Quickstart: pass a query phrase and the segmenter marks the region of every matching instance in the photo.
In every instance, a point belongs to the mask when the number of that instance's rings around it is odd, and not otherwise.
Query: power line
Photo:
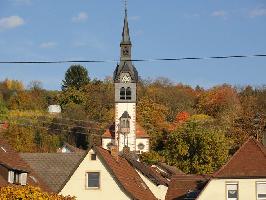
[[[56,125],[67,126],[67,129],[79,128],[86,129],[94,130],[103,132],[104,129],[96,127],[88,126],[72,125],[60,122],[44,121],[45,120],[36,119],[36,122],[38,122],[49,125]],[[15,120],[19,120],[26,121],[26,124],[27,122],[32,123],[33,120],[31,119],[26,118],[28,117],[13,116],[9,116],[4,114],[0,114],[0,116],[7,116],[9,118],[13,118],[14,119],[15,117]],[[55,130],[62,131],[62,129],[56,129],[49,127],[51,128],[47,128],[47,130]],[[9,119],[6,120],[12,123]],[[65,118],[61,118],[59,119],[63,119]]]
[[[145,59],[139,59],[125,60],[123,61],[142,62],[149,62],[168,61],[173,61],[200,60],[204,60],[217,59],[221,60],[221,59],[246,58],[265,57],[266,57],[266,54],[257,54],[253,55],[239,55],[221,56],[201,57],[190,57],[170,58],[165,58]],[[116,63],[120,61],[121,60],[61,60],[57,61],[0,61],[0,64],[54,64],[73,63]]]

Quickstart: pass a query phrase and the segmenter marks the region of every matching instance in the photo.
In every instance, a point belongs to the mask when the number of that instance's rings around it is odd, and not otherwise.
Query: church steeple
[[[122,37],[121,44],[119,45],[130,44],[131,44],[129,30],[128,21],[127,12],[127,8],[125,4],[125,9],[124,24],[123,28]]]
[[[129,28],[127,11],[126,0],[125,2],[125,11],[123,28],[122,35],[122,39],[120,45],[120,62],[117,66],[114,72],[114,77],[113,75],[114,82],[118,83],[121,82],[121,74],[123,74],[127,73],[130,77],[130,82],[136,83],[138,80],[138,73],[136,69],[133,65],[131,55],[132,44],[130,38]]]

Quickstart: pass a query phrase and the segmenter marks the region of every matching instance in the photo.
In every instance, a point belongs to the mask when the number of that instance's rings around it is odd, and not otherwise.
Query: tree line
[[[158,78],[154,80],[145,80],[140,78],[137,88],[137,121],[147,132],[150,136],[151,152],[143,154],[141,159],[147,163],[162,162],[177,166],[186,173],[211,173],[225,163],[229,157],[233,154],[248,137],[253,136],[262,141],[262,134],[265,128],[266,104],[266,86],[254,87],[250,86],[236,87],[226,84],[220,85],[207,89],[198,86],[194,88],[180,83],[176,84],[165,78]],[[79,65],[73,65],[66,72],[61,91],[51,91],[43,89],[39,81],[33,81],[26,89],[20,81],[14,80],[5,80],[0,83],[0,122],[9,121],[9,127],[1,132],[18,151],[29,152],[53,152],[65,142],[86,149],[90,143],[100,143],[100,137],[106,127],[114,121],[114,86],[110,77],[103,80],[91,80],[86,69]],[[57,104],[62,107],[62,113],[58,115],[52,115],[47,112],[48,105]]]

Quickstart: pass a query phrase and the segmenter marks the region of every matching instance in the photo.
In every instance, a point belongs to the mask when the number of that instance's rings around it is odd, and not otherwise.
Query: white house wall
[[[114,140],[110,138],[102,138],[102,146],[104,149],[108,149],[108,147],[107,147],[109,143],[110,143],[114,144]]]
[[[86,200],[90,199],[101,200],[111,199],[120,200],[125,200],[130,199],[118,186],[113,178],[109,173],[97,156],[96,160],[91,160],[90,154],[94,153],[92,149],[86,156],[74,173],[59,194],[66,195],[76,196],[78,200]],[[100,172],[100,189],[86,189],[86,172]]]
[[[238,188],[239,200],[257,200],[256,195],[256,182],[266,182],[266,179],[212,179],[201,193],[197,199],[198,200],[226,200],[226,184],[229,183],[238,183]]]
[[[136,138],[136,150],[139,151],[140,149],[138,147],[139,144],[141,143],[145,145],[144,149],[140,151],[144,152],[148,152],[149,150],[149,139],[147,138]]]
[[[136,170],[139,175],[149,188],[157,199],[160,200],[165,200],[166,192],[167,194],[168,187],[167,187],[163,185],[158,185],[158,186],[156,185],[145,176],[137,170]]]

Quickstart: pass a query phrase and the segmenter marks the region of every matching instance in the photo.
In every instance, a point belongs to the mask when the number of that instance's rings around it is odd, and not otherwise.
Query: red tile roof
[[[102,136],[102,138],[113,138],[114,140],[115,136],[115,124],[113,124],[107,128]],[[138,124],[136,124],[136,138],[149,138],[149,136],[146,132],[143,127],[142,127]]]
[[[192,200],[195,199],[206,184],[208,182],[209,178],[208,176],[198,175],[187,175],[183,174],[185,175],[175,175],[171,180],[166,196],[165,200],[183,200],[188,199]]]
[[[110,125],[108,128],[107,128],[102,136],[102,138],[115,138],[115,124]]]
[[[149,138],[149,136],[146,132],[143,127],[142,127],[138,124],[136,124],[136,138]]]
[[[39,177],[20,156],[19,153],[15,152],[11,146],[9,145],[7,141],[0,136],[0,164],[9,169],[17,170],[21,171],[28,172],[27,183],[27,184],[40,187],[41,188],[46,191],[50,191],[49,190],[47,186]],[[13,185],[8,183],[6,179],[0,175],[0,187],[2,186],[9,185]]]
[[[266,177],[266,148],[252,137],[240,147],[240,148],[230,159],[226,164],[215,173],[214,173],[213,177],[218,178],[245,178],[245,177],[249,178],[254,177]]]
[[[24,171],[28,172],[29,168],[25,162],[23,160],[11,147],[7,142],[6,140],[0,137],[0,164],[1,164],[10,169],[14,169]]]
[[[145,183],[143,181],[134,168],[130,165],[126,159],[120,156],[119,156],[118,160],[113,157],[110,153],[111,152],[100,147],[95,147],[96,152],[103,161],[109,171],[113,176],[120,186],[131,199],[146,200],[156,200],[156,198]]]

